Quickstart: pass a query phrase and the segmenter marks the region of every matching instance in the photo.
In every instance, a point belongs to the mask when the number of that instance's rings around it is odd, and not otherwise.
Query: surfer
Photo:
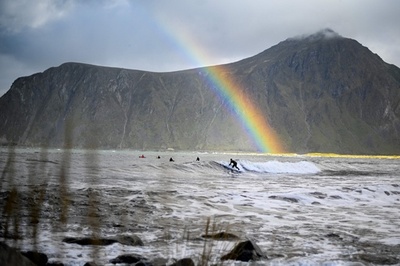
[[[168,160],[171,162],[174,162],[173,158],[172,157]]]
[[[200,158],[198,157],[197,156],[196,161],[200,161]]]
[[[232,168],[237,168],[235,169],[240,170],[237,165],[237,162],[235,160],[231,159],[230,160],[229,166],[233,165],[232,166]]]

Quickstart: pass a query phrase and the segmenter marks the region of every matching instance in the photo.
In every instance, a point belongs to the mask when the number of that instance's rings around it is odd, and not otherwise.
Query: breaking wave
[[[264,173],[283,174],[287,173],[294,174],[315,174],[321,172],[321,171],[317,165],[311,162],[304,161],[296,162],[284,162],[273,160],[275,161],[259,162],[255,162],[246,160],[238,161],[239,172],[245,172]],[[230,167],[228,162],[215,162],[223,167],[229,169]]]

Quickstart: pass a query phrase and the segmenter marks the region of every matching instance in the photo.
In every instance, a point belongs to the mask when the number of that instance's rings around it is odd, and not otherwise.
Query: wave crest
[[[282,173],[301,174],[315,174],[321,171],[314,163],[305,161],[295,162],[268,161],[266,162],[255,162],[245,160],[238,162],[239,167],[246,171],[262,173],[273,173],[278,174]]]

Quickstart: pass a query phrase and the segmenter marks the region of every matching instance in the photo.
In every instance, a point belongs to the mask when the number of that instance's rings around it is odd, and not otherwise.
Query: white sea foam
[[[239,161],[240,166],[247,171],[257,172],[262,173],[269,173],[280,174],[284,173],[299,174],[314,174],[320,172],[320,170],[314,163],[305,161],[295,162],[282,162],[277,160],[264,162],[255,162],[244,160]]]
[[[110,259],[125,253],[137,253],[149,258],[160,257],[170,259],[201,254],[205,243],[200,240],[208,217],[219,229],[231,231],[244,239],[253,238],[272,259],[262,261],[260,265],[356,265],[352,261],[360,251],[368,253],[368,247],[379,244],[400,245],[400,176],[398,170],[398,161],[342,158],[333,159],[296,157],[288,158],[267,156],[237,155],[240,172],[232,172],[228,166],[230,155],[213,153],[200,155],[201,162],[195,161],[199,154],[174,152],[168,153],[124,151],[100,151],[95,158],[96,169],[87,166],[87,154],[83,151],[72,151],[68,171],[69,175],[66,181],[71,195],[85,195],[90,192],[97,193],[100,204],[99,209],[100,214],[106,213],[100,232],[102,237],[113,237],[117,235],[136,234],[144,241],[145,247],[133,247],[117,244],[99,248],[99,265],[106,265]],[[65,227],[52,227],[49,220],[40,221],[38,246],[40,251],[47,253],[52,261],[61,261],[68,265],[81,265],[92,257],[92,248],[61,242],[65,236],[89,236],[94,233],[92,229],[72,219]],[[18,184],[18,190],[22,190],[29,186],[29,177],[40,153],[18,149],[14,159],[14,179],[9,178],[7,171],[3,171],[2,191],[8,190],[12,184]],[[47,160],[56,163],[45,163],[45,174],[51,190],[58,190],[59,176],[63,154],[58,151],[50,151]],[[10,245],[15,244],[25,250],[32,249],[32,241],[28,236],[19,241],[7,241]],[[214,263],[219,263],[218,258],[232,246],[218,242],[215,246],[221,253],[213,253]],[[7,150],[0,150],[0,166],[3,170],[7,161]],[[51,202],[45,201],[42,205],[43,210],[52,210]],[[41,175],[35,175],[33,182],[42,183]],[[19,229],[28,231],[30,224],[25,224]],[[81,203],[75,200],[70,212]],[[54,191],[49,191],[51,200],[55,196]],[[144,152],[146,159],[138,158]],[[124,225],[118,228],[109,218],[117,224]],[[88,206],[88,202],[82,202],[82,206]],[[176,162],[168,161],[171,156]]]

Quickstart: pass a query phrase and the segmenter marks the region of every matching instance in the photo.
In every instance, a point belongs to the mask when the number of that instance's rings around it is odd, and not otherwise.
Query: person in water
[[[235,160],[231,159],[230,160],[229,166],[233,165],[232,166],[232,168],[237,168],[235,169],[240,170],[237,165],[237,162]]]
[[[169,161],[172,162],[174,162],[173,158],[171,157]]]
[[[197,156],[196,161],[200,161],[200,158],[198,157]]]

